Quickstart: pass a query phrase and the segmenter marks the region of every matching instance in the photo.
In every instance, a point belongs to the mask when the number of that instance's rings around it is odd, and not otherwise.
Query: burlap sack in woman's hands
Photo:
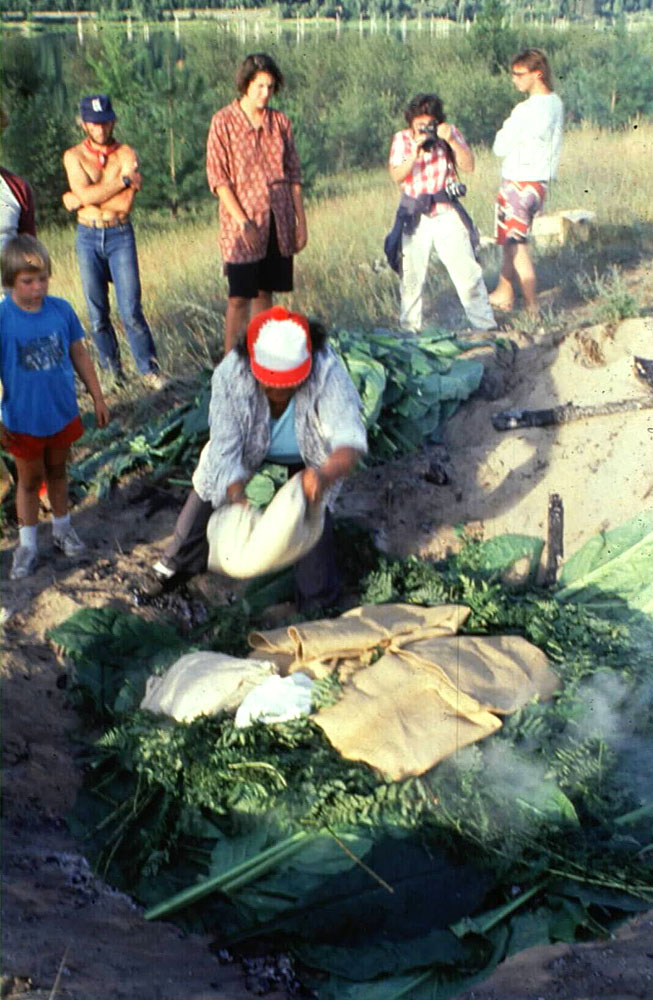
[[[208,570],[236,578],[246,579],[284,568],[296,562],[314,547],[322,535],[324,524],[325,502],[307,503],[302,486],[302,472],[293,476],[277,493],[264,511],[255,510],[246,505],[235,503],[221,507],[212,514],[207,529],[209,547]]]

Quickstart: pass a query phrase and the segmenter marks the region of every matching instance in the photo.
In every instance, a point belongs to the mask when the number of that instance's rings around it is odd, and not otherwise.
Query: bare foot
[[[489,295],[489,301],[492,307],[504,312],[511,312],[514,308],[514,300],[508,299],[501,295],[496,295],[493,293]]]

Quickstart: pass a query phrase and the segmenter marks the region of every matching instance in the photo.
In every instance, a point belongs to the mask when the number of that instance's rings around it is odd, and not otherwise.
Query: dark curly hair
[[[412,126],[414,119],[421,115],[429,115],[434,119],[436,126],[442,123],[446,120],[443,103],[440,97],[434,93],[418,93],[411,100],[405,108],[404,116],[408,125]],[[457,166],[455,153],[450,144],[443,139],[438,138],[434,141],[444,152],[446,156],[456,170]]]
[[[238,69],[236,76],[236,87],[240,97],[245,94],[250,84],[257,74],[264,72],[270,74],[274,81],[274,93],[276,94],[284,84],[283,74],[271,56],[265,53],[254,53],[248,55]]]
[[[421,115],[428,115],[434,118],[437,124],[441,124],[445,119],[443,102],[437,94],[433,93],[418,93],[411,100],[407,106],[404,113],[405,119],[409,126],[410,126],[415,118]]]

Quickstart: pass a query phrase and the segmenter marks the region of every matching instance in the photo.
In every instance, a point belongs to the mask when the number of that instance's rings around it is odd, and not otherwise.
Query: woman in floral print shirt
[[[213,116],[207,140],[207,174],[209,186],[219,199],[220,247],[229,288],[225,328],[225,354],[232,348],[252,317],[271,307],[273,292],[287,292],[293,289],[293,255],[303,249],[307,241],[306,221],[302,199],[300,166],[289,120],[283,113],[268,107],[269,100],[283,84],[283,75],[269,55],[258,53],[247,56],[237,74],[236,81],[239,97]]]

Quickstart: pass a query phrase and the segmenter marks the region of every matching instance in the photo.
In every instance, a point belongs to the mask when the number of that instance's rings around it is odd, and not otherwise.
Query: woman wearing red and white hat
[[[212,511],[224,503],[246,502],[245,486],[266,460],[287,465],[291,473],[303,468],[303,489],[310,503],[324,498],[331,507],[342,482],[368,448],[360,398],[344,366],[329,345],[324,327],[278,305],[255,316],[248,326],[246,339],[227,355],[214,371],[209,415],[210,439],[204,448],[193,476],[193,488],[178,518],[173,538],[153,570],[163,587],[170,587],[191,575],[205,571],[208,554],[206,527]],[[324,533],[316,548],[295,565],[299,608],[327,607],[336,603],[339,591],[334,558],[332,521],[327,509]]]

